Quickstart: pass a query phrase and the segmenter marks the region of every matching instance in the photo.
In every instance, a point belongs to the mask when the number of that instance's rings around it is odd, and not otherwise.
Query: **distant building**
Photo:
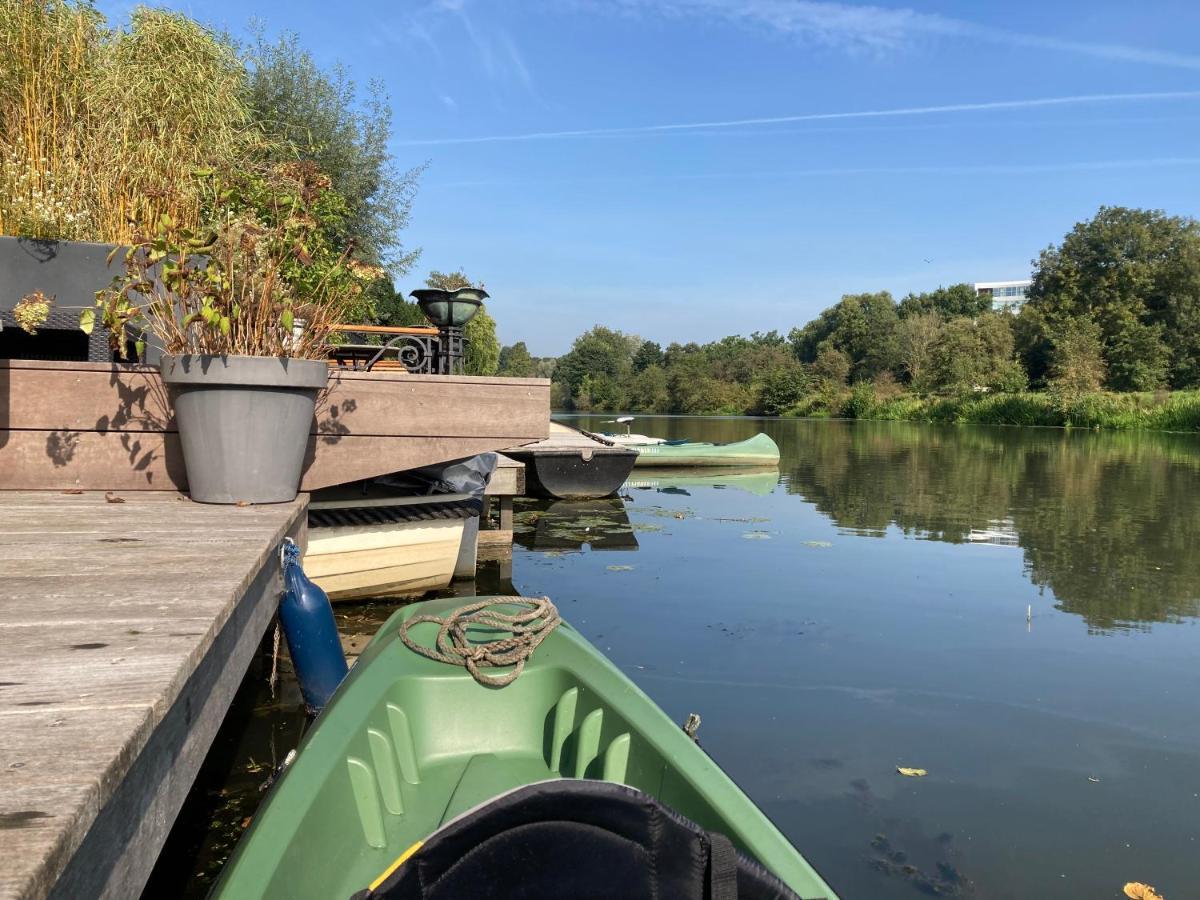
[[[978,295],[986,295],[992,298],[992,309],[999,311],[1017,312],[1025,302],[1028,288],[1031,284],[1031,280],[1022,280],[987,282],[974,283],[974,289]]]

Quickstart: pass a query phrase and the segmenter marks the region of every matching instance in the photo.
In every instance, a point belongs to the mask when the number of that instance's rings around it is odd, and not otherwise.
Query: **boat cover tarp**
[[[519,787],[461,815],[440,828],[372,888],[358,892],[351,900],[650,900],[799,900],[798,896],[762,866],[737,851],[725,836],[708,832],[649,795],[625,785],[597,780],[556,779]]]

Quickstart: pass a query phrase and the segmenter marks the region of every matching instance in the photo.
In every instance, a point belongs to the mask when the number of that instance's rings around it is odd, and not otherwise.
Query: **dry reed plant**
[[[184,227],[199,227],[202,190],[193,173],[210,168],[237,170],[263,141],[251,124],[244,69],[231,44],[181,14],[141,8],[133,13],[129,30],[110,30],[92,6],[63,0],[0,0],[0,234],[129,243],[146,224],[158,222],[164,214]]]
[[[103,323],[111,329],[114,349],[124,348],[131,331],[146,328],[158,336],[169,354],[238,355],[325,359],[332,325],[340,323],[364,284],[379,277],[379,270],[360,265],[345,253],[333,264],[322,267],[319,280],[300,297],[288,269],[313,266],[308,250],[318,226],[309,209],[329,187],[329,179],[309,164],[295,163],[273,166],[261,176],[270,183],[278,205],[264,218],[250,212],[230,213],[215,228],[202,234],[178,225],[168,216],[161,217],[158,235],[134,242],[124,253],[126,276],[97,297]],[[95,313],[84,320],[85,331],[94,326]]]

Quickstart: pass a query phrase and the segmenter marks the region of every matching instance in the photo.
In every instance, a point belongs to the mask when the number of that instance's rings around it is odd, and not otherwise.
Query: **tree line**
[[[888,291],[848,294],[811,321],[784,334],[774,331],[727,337],[707,343],[659,343],[599,325],[576,338],[570,351],[555,361],[532,359],[523,343],[501,349],[500,374],[552,374],[555,408],[656,413],[861,416],[887,403],[936,403],[948,400],[1041,392],[1064,409],[1097,392],[1156,392],[1200,388],[1200,222],[1154,210],[1102,207],[1092,219],[1077,224],[1060,243],[1046,248],[1034,262],[1029,298],[1017,314],[992,309],[991,298],[962,283],[896,299]]]

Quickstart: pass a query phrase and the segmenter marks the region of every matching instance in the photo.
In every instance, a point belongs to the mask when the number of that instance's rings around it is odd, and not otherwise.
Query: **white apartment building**
[[[992,300],[992,309],[999,311],[1017,312],[1026,300],[1027,291],[1031,284],[1031,280],[1021,280],[986,282],[978,282],[973,285],[977,294],[990,296]]]

